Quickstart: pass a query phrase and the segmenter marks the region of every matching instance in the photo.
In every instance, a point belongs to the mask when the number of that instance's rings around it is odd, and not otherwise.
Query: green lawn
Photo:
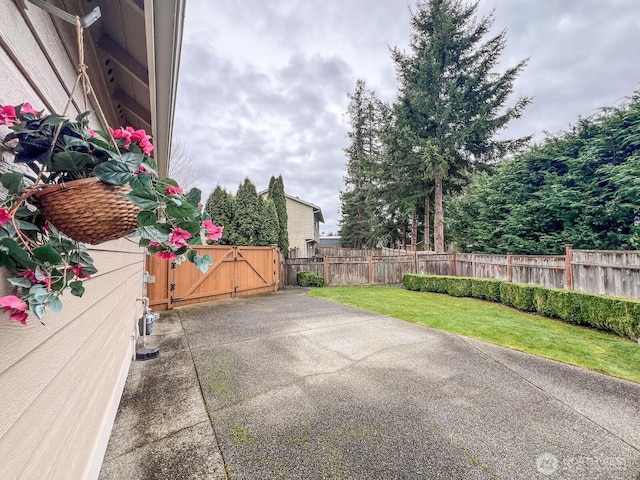
[[[640,383],[640,346],[636,343],[613,335],[518,311],[502,305],[469,298],[459,298],[438,294],[415,292],[393,287],[329,287],[312,289],[309,296],[332,300],[385,315],[482,340],[514,349],[563,362]]]

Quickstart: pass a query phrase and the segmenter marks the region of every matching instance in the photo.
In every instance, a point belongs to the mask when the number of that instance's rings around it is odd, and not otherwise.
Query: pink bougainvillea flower
[[[50,231],[50,225],[48,220],[45,220],[43,227],[44,230],[48,232]]]
[[[153,150],[153,146],[150,141],[151,137],[142,129],[136,130],[132,127],[128,126],[124,129],[120,129],[119,128],[120,132],[118,132],[119,137],[114,136],[114,138],[126,138],[127,140],[125,144],[128,147],[131,141],[137,142],[141,149],[146,155],[150,155]]]
[[[0,297],[0,305],[7,311],[13,309],[22,311],[26,311],[28,308],[28,304],[18,297],[14,295],[7,295],[9,296]]]
[[[19,273],[20,277],[26,278],[33,283],[39,283],[34,270],[26,270],[24,271]]]
[[[206,229],[207,233],[206,237],[211,240],[215,241],[219,240],[222,236],[224,228],[223,226],[218,226],[213,224],[212,220],[205,220],[202,225]]]
[[[148,246],[151,247],[157,247],[161,245],[159,242],[150,242]]]
[[[35,270],[26,270],[18,274],[22,277],[26,278],[30,281],[35,284],[41,284],[46,285],[48,289],[51,285],[52,281],[51,277],[46,277],[42,280],[39,280],[36,275]]]
[[[10,319],[16,321],[20,322],[21,324],[25,325],[27,324],[26,319],[27,321],[28,314],[24,311],[18,310],[14,310],[10,315]]]
[[[26,102],[24,103],[23,103],[20,109],[20,113],[23,114],[27,113],[32,114],[37,117],[38,115],[39,117],[39,112],[34,109],[30,103]]]
[[[96,138],[97,136],[96,132],[92,129],[91,128],[87,128],[88,133],[91,138]]]
[[[183,194],[184,192],[182,188],[178,186],[168,185],[166,188],[166,194],[170,196],[173,195]]]
[[[5,312],[10,312],[10,320],[18,321],[24,325],[26,325],[27,314],[26,311],[28,308],[28,304],[21,299],[13,295],[9,295],[0,298],[0,304]]]
[[[0,207],[0,225],[4,225],[8,223],[12,220],[12,217],[10,211],[3,207]]]
[[[72,270],[75,276],[80,279],[87,279],[91,278],[90,275],[84,274],[83,271],[83,267],[80,265],[74,265],[69,267],[70,270]]]
[[[109,130],[114,139],[123,139],[125,140],[124,145],[125,148],[128,148],[131,142],[131,134],[128,130],[121,128],[120,128],[113,130],[110,127]]]
[[[141,173],[145,173],[147,172],[146,168],[142,165],[140,165],[138,169],[134,172],[134,175],[139,175]]]
[[[155,256],[162,259],[167,260],[171,260],[177,258],[177,254],[174,253],[170,251],[159,251],[161,252],[157,252]]]
[[[178,247],[187,246],[187,240],[191,238],[191,234],[187,231],[183,229],[179,228],[175,228],[172,232],[171,239],[170,237],[169,244],[171,246]]]
[[[10,127],[14,125],[17,119],[16,112],[14,107],[10,105],[0,106],[0,125],[6,125]]]
[[[141,149],[146,155],[150,155],[151,154],[153,150],[153,146],[151,142],[150,141],[150,137],[142,139],[138,142],[138,143]]]

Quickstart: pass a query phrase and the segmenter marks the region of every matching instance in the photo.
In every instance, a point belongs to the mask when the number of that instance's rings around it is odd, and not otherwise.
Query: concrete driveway
[[[285,290],[277,293],[180,309],[163,316],[150,339],[160,346],[159,359],[133,363],[100,478],[125,479],[280,479],[637,479],[640,472],[640,385],[624,381],[462,337],[307,296],[300,290]]]

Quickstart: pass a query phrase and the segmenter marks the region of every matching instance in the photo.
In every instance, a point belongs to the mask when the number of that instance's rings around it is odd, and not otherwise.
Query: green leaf
[[[166,187],[167,185],[171,185],[175,187],[178,187],[179,185],[176,181],[172,179],[167,177],[167,178],[162,179],[160,183]]]
[[[17,277],[15,278],[9,278],[8,280],[11,285],[17,286],[25,288],[30,288],[32,285],[31,281],[26,278],[21,277]]]
[[[16,241],[10,238],[4,238],[1,243],[3,246],[7,248],[7,251],[10,257],[17,263],[28,269],[32,269],[36,267],[36,263],[32,260],[27,252],[22,249]]]
[[[199,189],[194,187],[189,191],[187,195],[187,199],[194,207],[198,207],[198,205],[201,201],[202,195],[202,191]]]
[[[202,257],[197,255],[196,258],[195,265],[203,272],[201,273],[205,273],[208,271],[209,265],[213,263],[213,261],[210,255],[206,254]]]
[[[69,286],[71,287],[71,294],[78,297],[82,297],[85,291],[85,289],[83,286],[83,282],[81,281],[73,281],[75,282],[70,282]]]
[[[39,231],[40,229],[35,225],[33,223],[22,220],[18,220],[17,222],[20,229],[24,231],[29,231],[27,230],[34,231]]]
[[[3,174],[0,178],[0,181],[4,187],[8,190],[10,195],[20,194],[24,187],[24,178],[23,174],[12,172]]]
[[[132,189],[147,189],[151,190],[153,189],[151,177],[145,173],[141,173],[137,175],[133,175],[129,181],[129,185],[130,185]]]
[[[86,153],[71,151],[64,151],[54,154],[51,160],[51,170],[55,172],[62,171],[82,171],[93,166],[94,160],[92,156]]]
[[[34,302],[30,301],[29,304],[29,310],[36,315],[36,316],[40,321],[44,315],[45,311],[45,306],[39,302]]]
[[[196,262],[197,253],[195,250],[191,249],[188,253],[187,256],[188,260],[193,263],[195,264]]]
[[[58,252],[50,245],[46,244],[33,250],[33,257],[40,261],[45,262],[52,264],[58,264],[62,263],[62,258]]]
[[[171,234],[171,233],[173,229],[171,225],[166,223],[158,223],[152,227],[162,234],[167,235]]]
[[[154,225],[157,221],[157,216],[154,212],[146,211],[140,211],[137,216],[137,221],[139,226],[149,226]]]
[[[151,157],[146,157],[144,164],[146,168],[147,165],[152,171],[157,172],[157,164],[153,158]]]
[[[125,195],[134,203],[144,209],[148,209],[148,210],[156,208],[158,204],[158,199],[157,195],[154,191],[146,189],[141,188],[137,188]]]
[[[130,172],[134,172],[138,170],[140,166],[145,159],[145,155],[140,153],[126,152],[121,155],[121,161],[128,166]]]
[[[85,275],[93,275],[98,272],[98,269],[94,266],[92,265],[82,266],[82,273]]]
[[[177,205],[174,203],[169,203],[166,208],[166,211],[169,216],[175,218],[187,218],[192,216],[196,212],[196,208],[190,203],[186,202],[181,205]]]
[[[116,185],[124,185],[131,179],[132,174],[127,165],[123,162],[111,160],[113,161],[107,161],[102,163],[95,168],[93,173],[97,178],[106,183]]]
[[[64,135],[63,137],[64,141],[66,147],[82,147],[86,149],[88,146],[88,142],[83,138],[79,138],[72,136],[68,135]]]
[[[63,306],[61,300],[57,297],[59,296],[50,295],[48,305],[51,310],[55,313],[57,313],[61,311]]]
[[[29,290],[29,295],[32,296],[37,303],[42,303],[46,301],[49,295],[48,291],[43,285],[39,284],[34,284]]]

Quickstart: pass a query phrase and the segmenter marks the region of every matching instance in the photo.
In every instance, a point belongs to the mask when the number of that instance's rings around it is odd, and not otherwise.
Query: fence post
[[[452,255],[452,266],[451,270],[452,272],[452,276],[456,277],[457,275],[457,257],[455,251]]]
[[[326,287],[329,283],[329,270],[328,257],[324,255],[323,260],[323,273],[325,285]]]
[[[471,260],[472,264],[472,277],[475,278],[476,276],[476,266],[475,255],[477,254],[472,253],[471,256],[472,256]]]
[[[511,266],[512,258],[511,254],[507,254],[506,260],[507,262],[507,280],[508,282],[512,282],[512,271]]]
[[[373,256],[370,254],[368,258],[369,272],[369,284],[372,285],[373,283]]]
[[[573,284],[572,261],[572,245],[568,243],[565,247],[565,288],[569,290],[573,290]]]
[[[418,273],[417,268],[417,252],[415,249],[413,252],[413,260],[414,272],[412,272],[416,274]]]

